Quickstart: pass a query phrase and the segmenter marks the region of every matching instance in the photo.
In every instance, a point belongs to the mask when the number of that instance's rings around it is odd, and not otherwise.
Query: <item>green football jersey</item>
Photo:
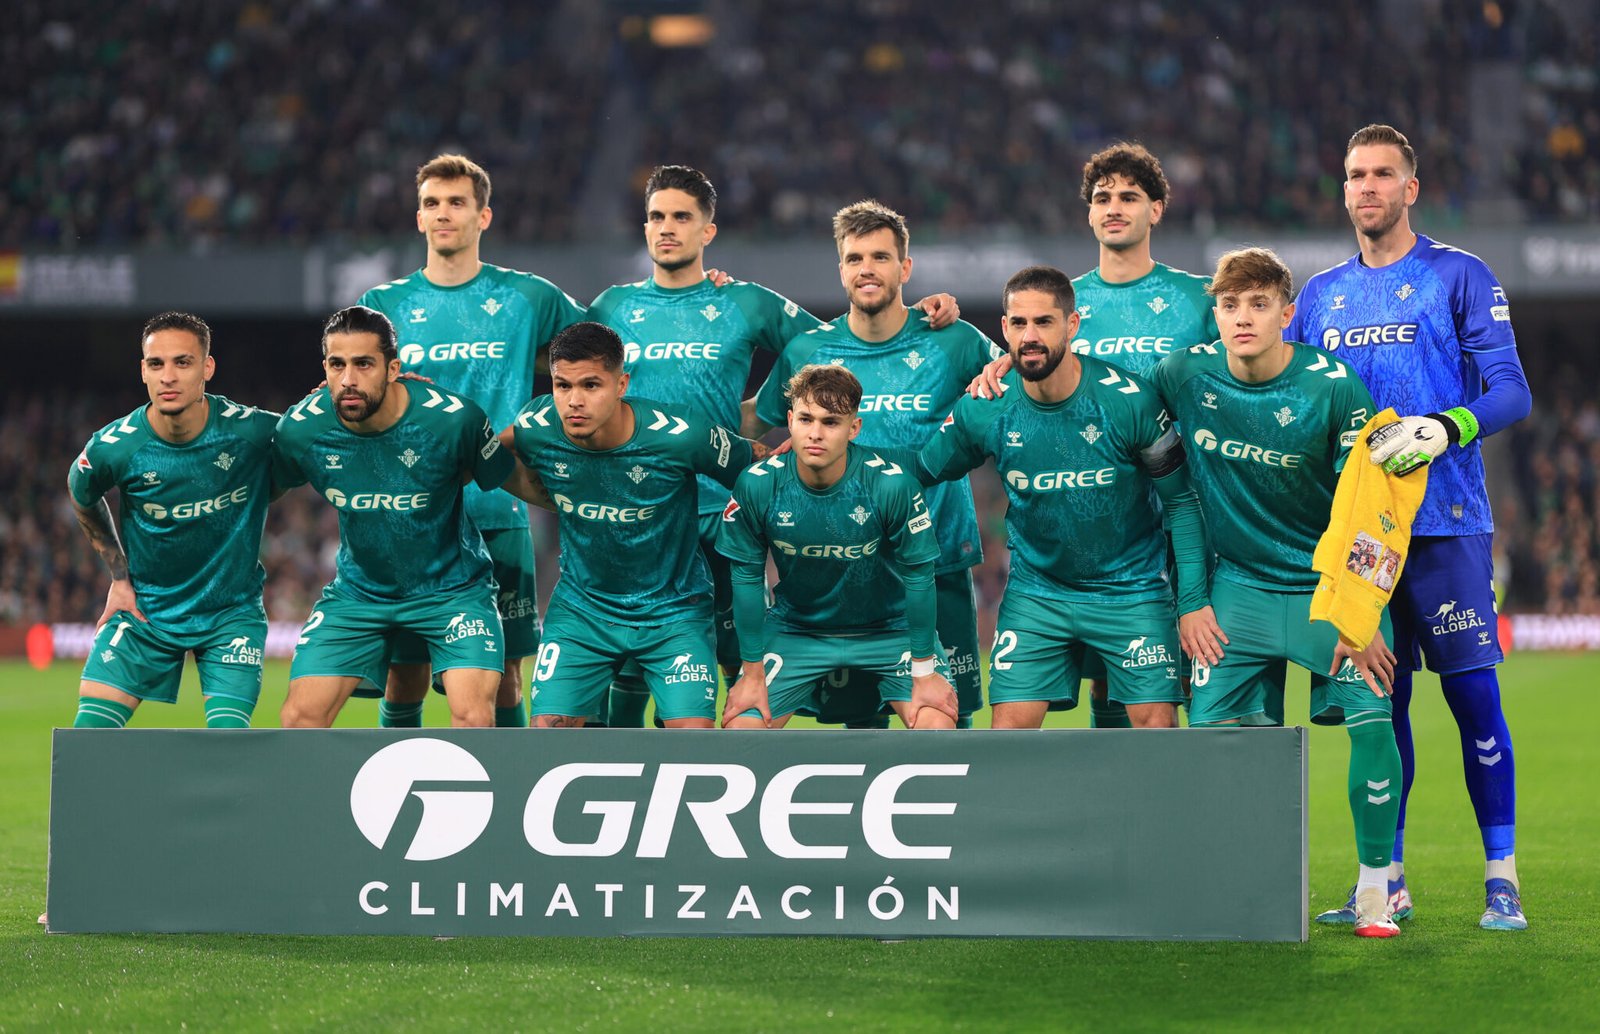
[[[905,587],[899,568],[936,561],[939,549],[918,480],[899,463],[851,443],[844,476],[827,490],[814,490],[799,480],[792,452],[757,463],[739,476],[719,530],[718,551],[735,563],[764,563],[769,549],[779,577],[767,620],[781,630],[832,635],[907,630]]]
[[[791,301],[758,284],[734,281],[719,289],[708,279],[687,288],[662,288],[651,279],[612,287],[601,293],[590,306],[590,318],[614,329],[623,339],[630,394],[687,409],[711,424],[733,429],[740,427],[740,406],[749,378],[754,350],[759,347],[778,354],[790,339],[819,325],[820,321]],[[728,498],[728,491],[710,478],[701,478],[699,513],[720,513]]]
[[[464,486],[468,478],[487,491],[499,487],[515,466],[510,453],[500,448],[495,430],[476,403],[428,384],[391,385],[388,391],[408,390],[409,404],[397,422],[379,433],[363,434],[349,430],[339,421],[328,388],[318,389],[286,412],[277,425],[273,479],[279,488],[308,483],[337,509],[341,529],[334,584],[355,598],[381,603],[452,592],[492,579],[490,561],[480,532],[465,511]]]
[[[861,430],[855,443],[869,449],[886,450],[909,467],[916,454],[936,433],[944,417],[964,394],[966,386],[1001,351],[975,327],[961,320],[940,330],[930,329],[927,316],[913,309],[902,330],[884,342],[866,342],[851,333],[845,315],[789,342],[757,396],[756,414],[763,421],[774,426],[784,425],[789,404],[783,393],[791,376],[808,363],[845,365],[862,383]],[[924,491],[942,550],[935,571],[941,574],[977,565],[983,558],[970,481],[965,478],[930,486]]]
[[[559,602],[615,623],[635,626],[712,617],[712,581],[699,543],[697,474],[716,479],[725,496],[740,471],[753,460],[752,444],[686,408],[630,397],[636,428],[628,442],[611,450],[588,450],[567,439],[552,397],[545,395],[529,402],[513,421],[517,456],[538,476],[556,504],[560,536],[559,579],[552,593],[552,606]]]
[[[1072,347],[1075,352],[1092,356],[1148,378],[1157,363],[1166,355],[1200,343],[1214,343],[1219,337],[1212,298],[1205,291],[1210,279],[1156,263],[1152,272],[1134,281],[1114,284],[1103,281],[1097,268],[1073,279],[1080,326]]]
[[[69,470],[69,491],[79,506],[92,507],[114,487],[119,491],[119,529],[140,611],[161,630],[179,634],[204,631],[215,614],[261,598],[265,572],[259,561],[261,537],[270,496],[273,431],[279,415],[208,394],[209,412],[205,429],[191,441],[177,445],[161,439],[150,427],[145,406],[95,432]]]
[[[1043,405],[1017,385],[996,399],[963,398],[919,456],[918,473],[924,482],[958,477],[993,457],[1005,488],[1009,506],[1005,518],[1011,562],[1008,586],[1030,595],[1079,603],[1113,596],[1124,603],[1172,598],[1166,571],[1166,545],[1150,470],[1163,468],[1178,440],[1159,398],[1148,382],[1092,357],[1080,356],[1082,375],[1076,390],[1062,402]]]
[[[1366,387],[1348,365],[1319,349],[1295,343],[1289,367],[1271,381],[1252,385],[1236,379],[1228,369],[1226,350],[1219,344],[1198,345],[1165,358],[1154,371],[1154,384],[1189,442],[1188,455],[1217,561],[1216,575],[1260,588],[1300,591],[1315,589],[1319,576],[1311,567],[1314,549],[1328,523],[1334,489],[1351,446],[1376,409]]]
[[[449,287],[435,285],[420,271],[363,293],[359,303],[386,314],[397,330],[399,355],[404,369],[431,378],[440,389],[460,394],[476,401],[497,430],[507,427],[521,406],[533,397],[536,353],[562,329],[586,318],[586,309],[550,282],[538,276],[485,263],[472,281]],[[474,484],[467,488],[467,512],[481,529],[527,528],[529,522],[524,503],[503,491],[484,491]]]

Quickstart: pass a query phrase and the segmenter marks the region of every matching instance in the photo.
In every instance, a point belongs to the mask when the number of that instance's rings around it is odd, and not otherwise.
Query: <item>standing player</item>
[[[1087,207],[1089,226],[1099,245],[1099,265],[1073,280],[1080,325],[1072,344],[1073,352],[1091,355],[1147,379],[1163,356],[1192,345],[1217,341],[1218,333],[1211,300],[1206,293],[1208,279],[1154,261],[1149,237],[1164,215],[1171,194],[1159,160],[1140,144],[1121,142],[1093,154],[1083,168],[1080,195]],[[1096,656],[1089,657],[1084,675],[1091,679],[1091,727],[1126,727],[1129,723],[1125,710],[1107,698],[1106,672]],[[1011,368],[1009,356],[1002,356],[985,381],[990,394],[999,392],[998,378]]]
[[[531,400],[501,436],[541,484],[524,481],[517,489],[524,498],[547,498],[560,519],[560,578],[553,591],[532,679],[532,724],[536,727],[576,727],[598,710],[622,664],[636,662],[655,698],[657,714],[668,727],[713,727],[717,684],[710,575],[699,545],[697,475],[713,477],[727,489],[757,454],[748,442],[682,408],[624,397],[629,387],[621,338],[604,325],[586,321],[563,330],[551,343],[549,355],[554,394]]]
[[[645,241],[653,266],[650,279],[613,287],[601,293],[590,306],[589,317],[616,330],[625,343],[625,357],[635,395],[686,408],[711,424],[728,428],[739,427],[740,407],[756,347],[778,354],[789,340],[821,323],[794,303],[760,285],[735,281],[719,287],[707,277],[703,253],[716,236],[714,186],[701,172],[681,165],[657,166],[645,186]],[[714,579],[719,660],[731,681],[737,670],[727,563],[715,550],[718,519],[729,493],[709,478],[701,478],[700,507],[701,546]],[[629,671],[612,690],[606,725],[637,728],[642,722],[647,696],[637,675]],[[953,322],[959,314],[951,297],[941,295],[919,302],[938,326]]]
[[[1112,675],[1110,693],[1139,727],[1174,727],[1181,693],[1178,674],[1180,626],[1188,648],[1211,618],[1205,598],[1206,541],[1198,503],[1189,483],[1183,449],[1156,394],[1147,383],[1091,356],[1077,356],[1067,345],[1078,328],[1072,283],[1061,271],[1036,265],[1016,273],[1005,285],[1003,330],[1023,388],[992,399],[962,398],[918,458],[918,473],[925,482],[957,478],[993,458],[1009,498],[1006,523],[1012,562],[991,657],[990,697],[995,728],[1039,728],[1050,704],[1076,706],[1084,656],[1097,656]],[[1168,508],[1177,558],[1179,607],[1167,579],[1167,542],[1151,488]]]
[[[1198,345],[1161,360],[1153,377],[1163,399],[1190,442],[1201,504],[1217,558],[1210,594],[1215,613],[1206,648],[1194,655],[1190,726],[1281,725],[1285,659],[1312,672],[1311,717],[1320,724],[1344,724],[1351,739],[1348,788],[1361,870],[1354,898],[1355,933],[1385,938],[1400,932],[1388,913],[1385,881],[1399,804],[1393,789],[1401,771],[1385,692],[1392,663],[1380,634],[1365,651],[1352,652],[1329,623],[1308,620],[1318,579],[1311,558],[1328,521],[1337,479],[1357,433],[1374,413],[1370,395],[1348,366],[1320,351],[1282,338],[1293,312],[1291,274],[1275,254],[1255,247],[1222,255],[1211,284],[1224,346]]]
[[[804,366],[789,382],[788,423],[794,448],[741,473],[725,510],[717,548],[732,562],[736,626],[742,674],[729,691],[722,722],[728,728],[782,727],[797,710],[816,707],[815,697],[829,673],[841,667],[875,677],[882,699],[912,729],[953,729],[959,714],[955,692],[943,676],[935,625],[934,569],[939,553],[932,520],[915,477],[899,463],[852,443],[860,429],[861,384],[844,366]],[[779,575],[771,611],[766,609],[766,565],[769,551]]]
[[[113,579],[82,679],[75,727],[123,727],[142,701],[175,702],[186,653],[194,652],[208,728],[248,728],[260,690],[267,623],[261,597],[265,572],[257,558],[271,487],[272,433],[279,416],[204,391],[215,370],[209,326],[197,316],[170,311],[150,319],[142,329],[142,375],[151,402],[94,433],[71,468],[68,479],[71,502],[84,533],[107,566]],[[114,487],[120,495],[120,542],[104,495]]]
[[[584,318],[585,309],[549,281],[534,275],[481,262],[480,235],[492,225],[491,181],[484,169],[462,155],[440,154],[416,170],[417,228],[427,241],[427,264],[408,276],[365,292],[359,303],[382,313],[396,326],[403,369],[424,375],[443,388],[469,396],[482,407],[495,428],[504,427],[533,394],[536,354],[559,330]],[[525,505],[508,494],[467,486],[467,513],[482,533],[499,589],[497,605],[503,623],[505,670],[496,697],[495,724],[502,727],[526,727],[527,715],[521,692],[522,657],[533,655],[539,643],[534,552]],[[429,681],[428,654],[418,639],[401,636],[394,648],[387,689],[380,707],[380,724],[387,727],[418,727]]]
[[[394,327],[381,313],[359,305],[337,311],[325,324],[321,349],[327,384],[290,409],[279,422],[275,441],[274,482],[283,488],[308,482],[338,510],[341,540],[335,580],[327,586],[301,632],[291,667],[289,692],[280,714],[284,727],[328,727],[357,686],[381,679],[388,637],[407,632],[424,642],[444,683],[454,727],[488,727],[494,725],[494,703],[506,656],[490,560],[479,532],[466,513],[464,486],[470,481],[487,490],[500,486],[515,465],[476,403],[439,388],[395,382],[400,370]]]
[[[841,280],[851,307],[845,316],[811,330],[788,343],[756,398],[747,402],[741,433],[753,438],[786,421],[788,383],[796,371],[809,364],[844,364],[861,381],[863,426],[857,443],[864,448],[903,453],[906,460],[928,442],[968,384],[999,351],[985,335],[962,320],[935,331],[920,312],[914,317],[903,301],[902,288],[910,279],[909,233],[903,216],[876,201],[867,200],[842,208],[832,220]],[[983,560],[970,482],[963,476],[952,483],[934,485],[924,492],[941,550],[935,569],[938,638],[947,651],[948,673],[957,688],[963,727],[970,727],[971,715],[983,706],[971,568]],[[874,725],[880,697],[874,688],[848,683],[824,690],[822,721]]]
[[[1467,788],[1479,823],[1486,860],[1486,904],[1479,926],[1500,930],[1526,929],[1515,862],[1515,763],[1494,667],[1503,659],[1497,638],[1492,581],[1492,514],[1487,497],[1480,440],[1526,417],[1532,398],[1516,352],[1507,299],[1494,275],[1481,259],[1413,232],[1408,211],[1419,195],[1415,154],[1404,135],[1386,125],[1369,125],[1351,136],[1345,159],[1345,204],[1357,232],[1359,254],[1306,282],[1290,332],[1297,338],[1338,352],[1371,388],[1378,403],[1403,415],[1397,431],[1371,441],[1373,459],[1395,473],[1431,464],[1426,494],[1413,526],[1412,552],[1391,604],[1399,666],[1395,687],[1395,728],[1404,774],[1390,885],[1392,905],[1399,919],[1413,912],[1403,870],[1404,813],[1415,770],[1409,710],[1414,674],[1425,654],[1459,727]],[[1347,908],[1317,917],[1324,921],[1348,921]]]

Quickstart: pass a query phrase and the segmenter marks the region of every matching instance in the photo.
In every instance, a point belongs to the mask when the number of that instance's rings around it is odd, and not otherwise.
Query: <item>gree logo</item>
[[[353,780],[350,799],[353,818],[362,835],[379,850],[385,846],[407,799],[413,796],[422,802],[423,815],[404,857],[412,861],[436,860],[457,854],[473,844],[488,826],[493,806],[493,794],[486,789],[412,789],[416,783],[486,784],[490,778],[481,764],[466,750],[446,741],[429,738],[412,738],[387,746],[368,759]]]
[[[1198,428],[1193,435],[1195,443],[1208,452],[1220,451],[1221,455],[1230,459],[1254,462],[1273,467],[1293,469],[1301,466],[1303,456],[1265,448],[1258,445],[1234,440],[1219,440],[1213,432],[1204,428]]]

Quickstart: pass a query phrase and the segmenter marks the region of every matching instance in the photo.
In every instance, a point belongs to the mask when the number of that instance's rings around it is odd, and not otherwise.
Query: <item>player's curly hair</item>
[[[491,182],[488,173],[479,165],[463,155],[447,153],[436,156],[418,168],[415,181],[418,192],[427,179],[449,179],[466,178],[472,181],[475,201],[480,209],[488,207],[491,194]]]
[[[1396,147],[1400,152],[1410,175],[1414,176],[1417,168],[1416,155],[1406,136],[1390,125],[1384,124],[1371,124],[1356,131],[1347,143],[1346,156],[1358,146],[1379,146],[1386,145]]]
[[[1224,294],[1237,294],[1254,289],[1277,290],[1286,304],[1293,300],[1293,278],[1290,269],[1272,250],[1261,247],[1250,247],[1227,252],[1219,258],[1215,273],[1206,289],[1211,296],[1218,297]]]
[[[338,333],[371,333],[378,338],[380,350],[386,362],[395,360],[397,356],[397,338],[394,326],[384,314],[373,309],[359,305],[353,305],[337,311],[324,324],[322,338],[322,351],[326,357],[328,336]]]
[[[168,311],[155,316],[146,321],[140,333],[141,348],[152,334],[164,330],[182,330],[193,334],[199,342],[202,357],[209,355],[211,340],[211,330],[206,322],[198,316],[186,312]]]
[[[855,416],[859,410],[862,394],[862,386],[857,377],[842,364],[809,364],[801,367],[790,379],[785,388],[785,395],[791,406],[802,400],[812,402],[831,414]]]
[[[1141,144],[1130,142],[1118,142],[1092,155],[1084,166],[1080,195],[1085,204],[1090,204],[1096,187],[1115,176],[1122,176],[1139,186],[1153,201],[1165,203],[1169,200],[1170,188],[1159,160]]]
[[[1036,265],[1024,268],[1009,278],[1003,289],[1002,300],[1002,311],[1009,311],[1010,300],[1015,293],[1026,290],[1037,291],[1053,295],[1061,311],[1065,314],[1071,314],[1075,307],[1075,291],[1069,276],[1057,268],[1044,265]]]
[[[646,182],[644,193],[647,207],[650,199],[656,192],[667,189],[681,190],[694,198],[703,216],[708,220],[714,219],[718,196],[712,183],[702,172],[691,167],[680,165],[662,165],[654,168]]]
[[[621,339],[614,330],[604,324],[584,320],[566,327],[551,340],[548,351],[548,361],[552,368],[558,362],[577,362],[597,359],[608,372],[620,371],[624,362],[624,347]]]
[[[888,206],[874,199],[866,199],[840,209],[833,218],[833,231],[836,244],[842,254],[845,238],[862,236],[884,229],[890,229],[896,241],[898,259],[905,259],[909,245],[909,232],[905,218]]]

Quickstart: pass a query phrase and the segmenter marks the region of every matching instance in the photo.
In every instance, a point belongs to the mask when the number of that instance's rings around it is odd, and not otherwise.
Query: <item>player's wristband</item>
[[[911,674],[913,678],[927,677],[936,673],[936,660],[931,657],[926,659],[912,659],[911,664]]]
[[[1429,418],[1437,420],[1444,426],[1450,442],[1459,446],[1466,446],[1478,436],[1480,429],[1479,423],[1475,415],[1465,407],[1455,407],[1440,413],[1427,414]]]

